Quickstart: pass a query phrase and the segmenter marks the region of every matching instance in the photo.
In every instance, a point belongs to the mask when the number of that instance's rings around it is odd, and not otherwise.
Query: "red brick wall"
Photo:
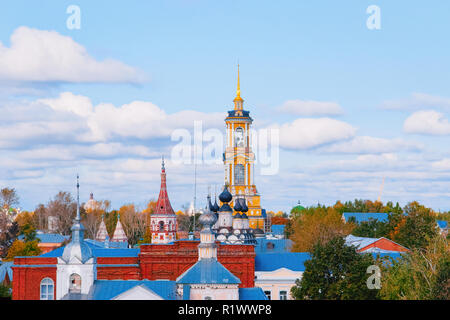
[[[56,298],[56,266],[50,267],[42,266],[44,267],[12,267],[13,271],[13,285],[12,300],[40,300],[40,282],[45,278],[51,278],[54,282],[54,295]],[[14,263],[16,265],[52,265],[56,264],[57,260],[56,258],[15,258]]]
[[[150,280],[165,279],[174,280],[185,271],[198,261],[198,241],[178,241],[173,244],[167,245],[141,245],[141,252],[138,257],[101,257],[97,259],[97,279],[104,280],[120,279],[125,280],[137,280],[146,279]],[[242,281],[240,287],[254,287],[254,261],[255,253],[252,245],[223,245],[218,242],[218,260],[230,271]],[[56,267],[31,267],[13,267],[13,300],[40,300],[40,281],[47,277],[52,278],[56,286]],[[57,265],[57,258],[24,257],[14,259],[14,265]],[[100,265],[115,265],[122,265],[133,264],[139,266],[121,266],[113,267]]]
[[[141,246],[141,253],[139,254],[141,273],[142,279],[147,279],[151,280],[164,279],[174,280],[194,264],[198,261],[198,241],[178,241],[173,244],[163,245],[145,245]],[[235,275],[240,278],[241,283],[240,287],[254,287],[254,259],[255,255],[253,246],[249,245],[223,245],[217,242],[218,248],[218,261],[222,263],[225,267]]]

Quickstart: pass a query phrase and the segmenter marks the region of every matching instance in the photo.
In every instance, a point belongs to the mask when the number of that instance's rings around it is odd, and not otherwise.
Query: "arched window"
[[[50,278],[45,278],[41,281],[40,286],[40,300],[54,300],[54,283],[52,279]]]
[[[164,223],[165,222],[161,221],[159,223],[159,231],[164,231]]]
[[[242,127],[238,127],[235,131],[235,147],[244,147],[244,134],[243,129]]]
[[[80,293],[81,291],[81,276],[75,273],[70,276],[69,292],[74,293]]]

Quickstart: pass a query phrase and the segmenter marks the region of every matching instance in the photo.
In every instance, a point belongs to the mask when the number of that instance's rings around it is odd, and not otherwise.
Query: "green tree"
[[[391,225],[395,224],[398,219],[398,222],[391,233],[390,238],[408,248],[425,248],[431,239],[435,237],[437,233],[436,226],[436,221],[434,213],[431,209],[419,204],[418,202],[412,202],[405,206],[404,211],[405,215],[392,215],[390,218],[392,221]]]
[[[11,285],[7,285],[0,283],[0,298],[11,298],[11,293],[12,287]]]
[[[357,253],[354,247],[345,245],[345,240],[341,237],[336,237],[324,244],[317,243],[312,252],[310,260],[305,261],[305,271],[301,280],[296,280],[296,285],[292,287],[291,292],[292,296],[296,299],[311,299],[315,300],[320,299],[345,300],[376,299],[378,294],[377,290],[368,289],[366,282],[369,276],[367,273],[368,266],[376,264],[371,254],[361,254]]]
[[[389,230],[389,226],[388,222],[378,221],[378,219],[374,219],[370,218],[368,221],[364,221],[360,223],[356,223],[356,221],[354,221],[354,217],[351,217],[348,222],[353,222],[357,225],[354,230],[353,228],[352,235],[360,237],[370,237],[372,238],[387,237]]]
[[[446,239],[440,236],[436,236],[431,241],[427,248],[414,248],[409,254],[403,254],[401,258],[393,261],[392,266],[384,266],[380,295],[382,299],[397,300],[433,300],[435,299],[450,300],[450,248]]]

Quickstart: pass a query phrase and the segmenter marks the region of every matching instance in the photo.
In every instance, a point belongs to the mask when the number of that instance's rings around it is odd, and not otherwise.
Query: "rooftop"
[[[286,252],[284,253],[257,253],[255,259],[255,271],[273,271],[277,270],[281,268],[285,268],[294,271],[304,271],[305,269],[304,262],[311,258],[310,254],[305,252]]]
[[[241,283],[240,279],[235,276],[229,271],[219,262],[215,259],[201,259],[181,275],[177,278],[177,283],[194,284],[239,284]]]
[[[348,222],[350,217],[354,217],[356,222],[359,223],[369,221],[369,219],[375,219],[381,222],[387,222],[388,220],[388,215],[387,213],[383,213],[355,212],[345,212],[344,211],[343,216],[346,222]]]

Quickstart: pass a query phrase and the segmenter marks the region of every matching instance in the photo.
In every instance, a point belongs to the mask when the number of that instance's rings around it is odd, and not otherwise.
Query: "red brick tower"
[[[175,241],[176,237],[177,227],[177,221],[176,216],[171,206],[169,198],[167,192],[165,167],[164,162],[164,158],[162,158],[161,181],[161,185],[158,200],[156,204],[155,211],[151,216],[151,225],[152,243],[167,243]]]

